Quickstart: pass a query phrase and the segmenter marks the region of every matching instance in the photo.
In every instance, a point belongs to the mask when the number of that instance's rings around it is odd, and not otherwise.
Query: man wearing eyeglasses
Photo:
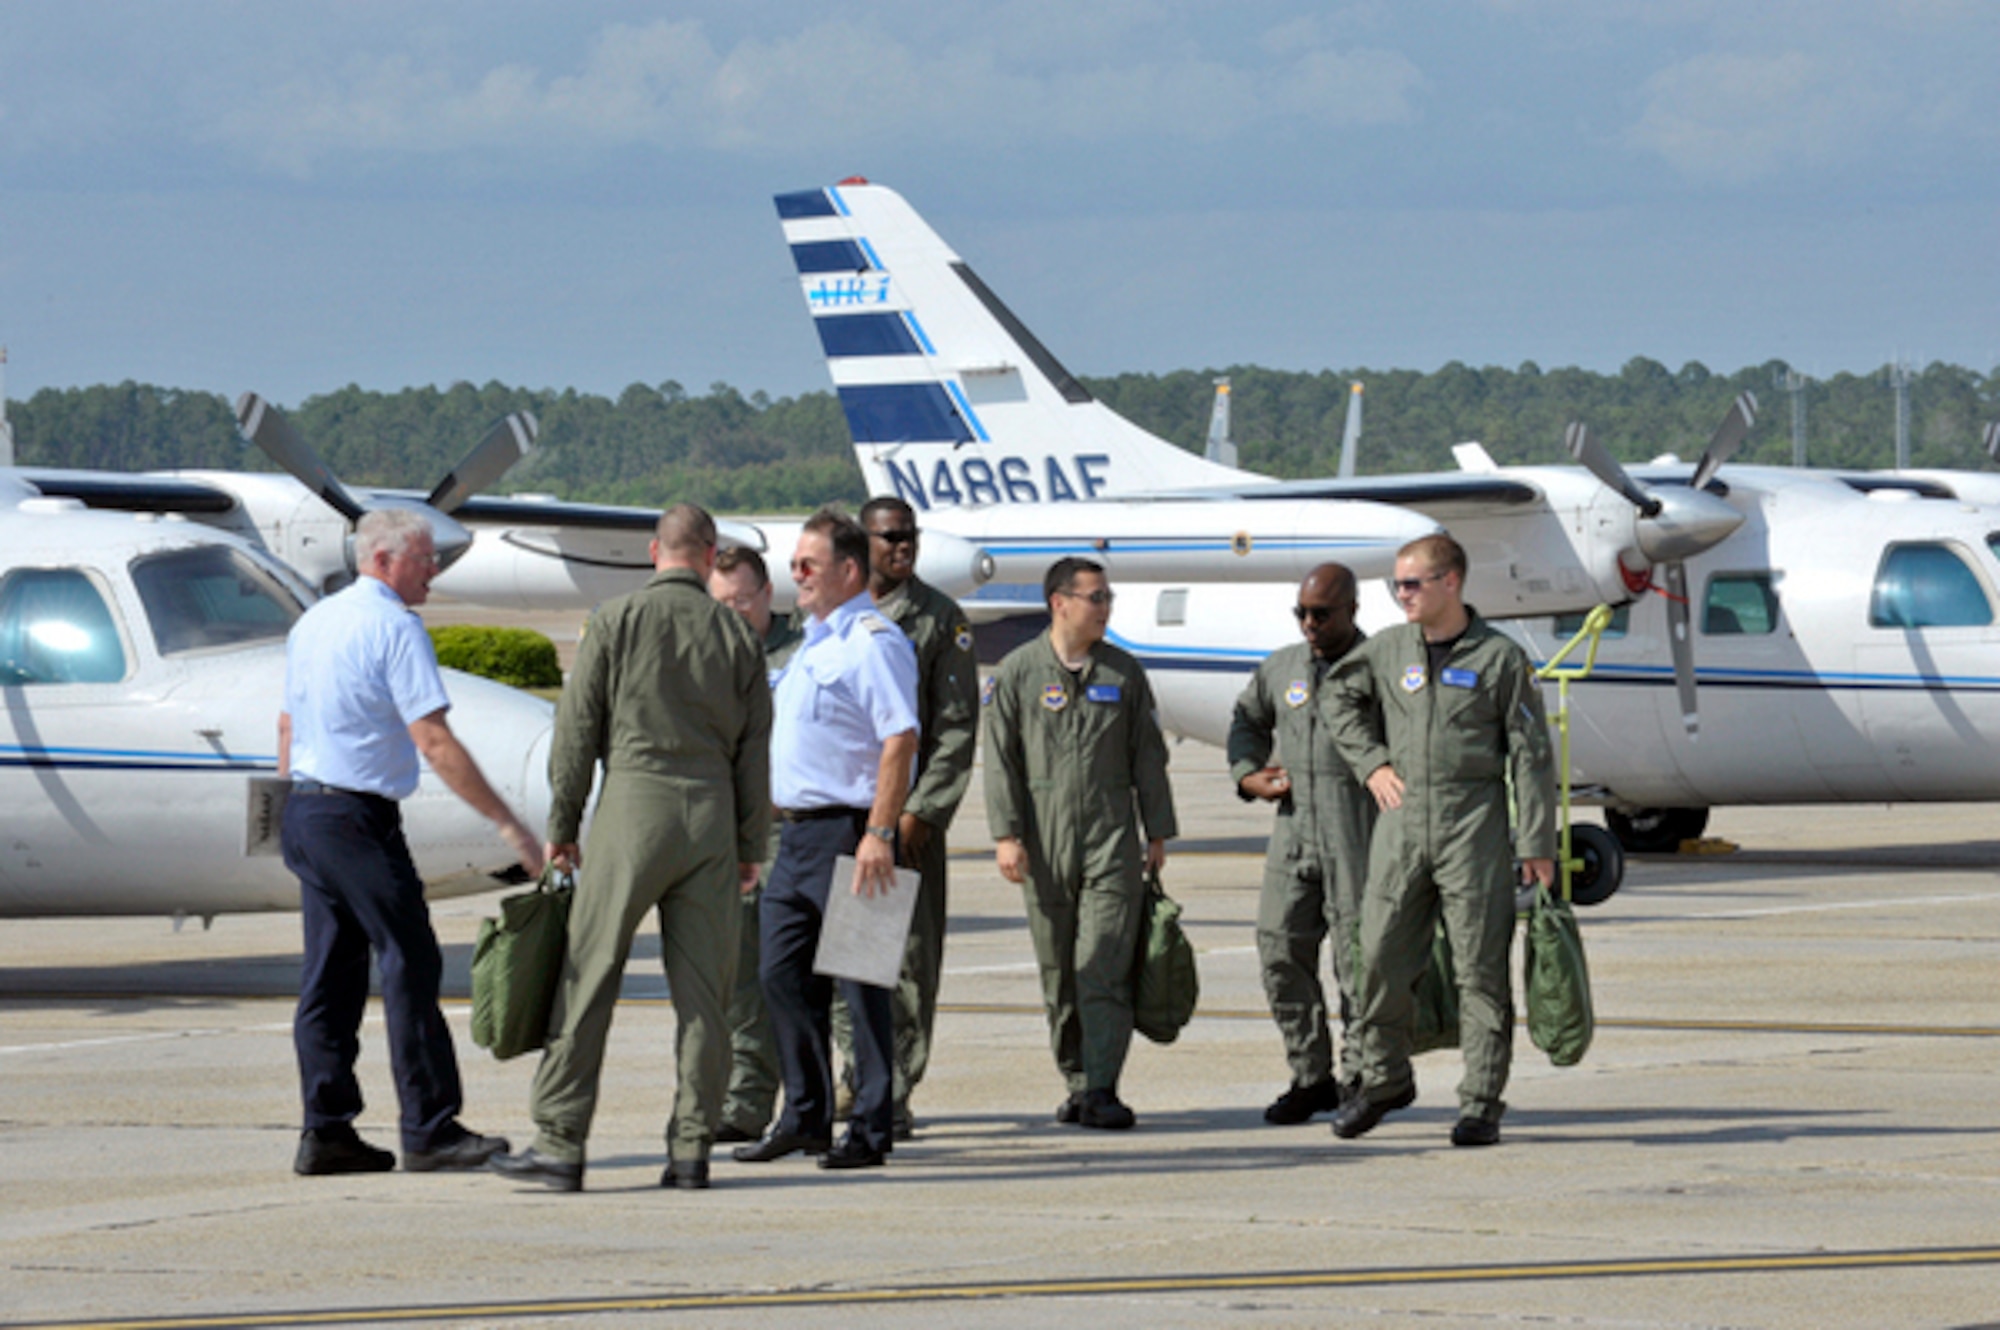
[[[893,1148],[892,1005],[889,990],[842,979],[838,989],[853,1015],[858,1086],[846,1136],[833,1143],[833,1080],[828,1029],[834,981],[812,969],[838,856],[855,859],[853,890],[865,896],[894,889],[896,837],[919,747],[916,654],[907,637],[877,611],[868,593],[869,555],[866,532],[838,510],[823,509],[804,524],[791,565],[806,636],[776,682],[770,759],[772,796],[781,816],[779,847],[760,902],[760,977],[778,1048],[786,1099],[783,1112],[764,1139],[734,1150],[736,1160],[764,1164],[802,1151],[819,1155],[822,1169],[880,1167]]]
[[[1146,672],[1132,656],[1104,641],[1113,598],[1101,564],[1071,556],[1052,565],[1043,584],[1052,622],[1046,633],[1008,654],[983,691],[987,755],[986,798],[998,869],[1007,880],[1021,885],[1040,971],[1054,1056],[1069,1093],[1056,1112],[1057,1122],[1101,1129],[1130,1128],[1136,1117],[1116,1092],[1134,1029],[1134,982],[1146,874],[1162,867],[1166,840],[1178,834],[1164,745]]]
[[[1304,640],[1275,652],[1260,665],[1236,702],[1227,741],[1230,769],[1241,799],[1262,799],[1277,805],[1259,904],[1257,943],[1266,998],[1281,1034],[1292,1076],[1290,1087],[1265,1109],[1267,1123],[1292,1126],[1337,1109],[1359,1086],[1359,1052],[1350,1034],[1356,994],[1353,955],[1375,805],[1339,757],[1317,703],[1330,669],[1365,639],[1355,622],[1357,598],[1353,573],[1343,565],[1328,562],[1312,570],[1301,583],[1294,611]],[[1325,993],[1317,973],[1321,946],[1330,934],[1343,1039],[1336,1071]]]
[[[918,663],[917,711],[921,728],[915,779],[898,824],[899,862],[922,875],[894,1003],[893,1113],[895,1139],[909,1139],[915,1131],[910,1096],[928,1068],[947,921],[946,833],[969,783],[977,736],[978,677],[973,635],[967,617],[955,601],[915,575],[920,537],[913,508],[900,497],[880,496],[864,504],[858,517],[869,538],[869,592],[879,613],[899,626],[913,643]],[[843,1001],[835,1000],[834,1033],[844,1066],[845,1089],[852,1094],[854,1074],[851,1015]]]
[[[1458,1088],[1460,1115],[1450,1135],[1454,1146],[1496,1145],[1510,1063],[1513,1020],[1509,954],[1515,919],[1513,862],[1520,860],[1523,879],[1553,883],[1556,830],[1554,769],[1541,694],[1525,652],[1463,603],[1466,556],[1458,542],[1443,534],[1420,538],[1399,550],[1392,586],[1408,621],[1370,639],[1340,664],[1320,704],[1344,761],[1363,780],[1379,808],[1361,914],[1361,968],[1354,1032],[1360,1048],[1362,1089],[1335,1114],[1332,1131],[1341,1138],[1358,1137],[1416,1098],[1410,1059],[1415,1019],[1413,988],[1429,959],[1436,923],[1441,916],[1455,961],[1464,1072]],[[1509,826],[1509,781],[1515,806]]]

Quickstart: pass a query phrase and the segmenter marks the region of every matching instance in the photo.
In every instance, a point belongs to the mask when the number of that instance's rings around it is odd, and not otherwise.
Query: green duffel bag
[[[1594,1034],[1594,1015],[1588,970],[1577,921],[1569,903],[1554,896],[1547,888],[1537,886],[1529,913],[1524,944],[1524,971],[1528,1031],[1534,1046],[1546,1052],[1554,1066],[1571,1066],[1582,1060]]]
[[[1160,1044],[1172,1043],[1191,1018],[1200,994],[1194,950],[1180,926],[1181,907],[1166,896],[1156,872],[1147,876],[1136,973],[1133,1028],[1147,1039]]]
[[[1413,1054],[1460,1046],[1460,1008],[1452,949],[1441,917],[1435,926],[1430,960],[1414,985]]]
[[[474,1042],[502,1061],[544,1046],[565,957],[568,919],[574,891],[573,879],[546,868],[535,890],[502,898],[499,918],[482,920],[473,953],[471,1034]]]

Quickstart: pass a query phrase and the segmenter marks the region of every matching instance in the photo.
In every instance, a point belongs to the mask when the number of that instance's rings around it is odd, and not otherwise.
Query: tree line
[[[1639,357],[1612,375],[1571,368],[1474,368],[1454,362],[1432,372],[1366,369],[1290,372],[1252,367],[1082,379],[1107,406],[1166,439],[1198,452],[1205,444],[1216,376],[1232,379],[1232,432],[1245,468],[1287,478],[1329,475],[1336,465],[1351,381],[1365,384],[1365,416],[1358,470],[1364,474],[1451,469],[1451,445],[1477,439],[1500,464],[1563,463],[1562,433],[1569,420],[1584,420],[1621,460],[1641,463],[1667,452],[1694,458],[1739,392],[1756,392],[1761,416],[1738,460],[1782,465],[1792,460],[1791,403],[1780,361],[1719,375],[1693,362],[1676,371]],[[464,383],[386,393],[351,386],[309,398],[288,411],[298,429],[347,484],[428,489],[504,414],[532,410],[543,426],[538,451],[496,486],[498,492],[546,492],[568,500],[651,506],[685,498],[728,513],[777,512],[865,498],[842,412],[831,391],[774,399],[716,382],[701,396],[671,382],[632,385],[617,397]],[[272,469],[270,462],[236,435],[230,401],[219,394],[130,383],[42,391],[9,406],[19,465],[137,471],[182,468]],[[1936,362],[1910,376],[1911,460],[1916,467],[1987,469],[1980,441],[1984,422],[2000,418],[2000,376]],[[1806,389],[1809,464],[1861,468],[1894,465],[1895,405],[1886,372],[1835,375]]]

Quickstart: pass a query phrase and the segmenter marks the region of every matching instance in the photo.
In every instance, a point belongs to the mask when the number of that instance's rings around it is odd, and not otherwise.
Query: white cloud
[[[1085,50],[976,35],[919,47],[870,25],[836,20],[718,48],[701,22],[606,26],[573,72],[551,72],[516,61],[458,78],[405,52],[350,60],[336,72],[295,74],[215,119],[212,135],[277,169],[304,175],[330,155],[350,153],[437,153],[484,145],[580,149],[633,146],[771,151],[845,147],[868,139],[950,145],[1036,137],[1101,144],[1136,135],[1208,143],[1274,121],[1330,127],[1407,122],[1424,78],[1410,60],[1394,50],[1338,48],[1321,33],[1292,24],[1269,44],[1249,42],[1220,57],[1195,42],[1118,42],[1105,32]],[[1150,11],[1138,5],[1123,16],[1136,23]]]
[[[1857,143],[1879,135],[1888,108],[1855,72],[1823,57],[1791,51],[1765,56],[1714,52],[1696,56],[1664,69],[1646,83],[1644,110],[1630,132],[1630,142],[1659,154],[1684,175],[1694,179],[1734,184],[1760,179],[1801,164],[1817,166]]]

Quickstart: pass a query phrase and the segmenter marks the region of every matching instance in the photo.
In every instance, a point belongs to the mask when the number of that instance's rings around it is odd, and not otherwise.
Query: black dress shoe
[[[1268,1125],[1297,1125],[1308,1121],[1317,1113],[1337,1111],[1341,1105],[1340,1085],[1330,1077],[1311,1085],[1293,1084],[1265,1109],[1263,1117]]]
[[[753,1130],[724,1122],[716,1131],[714,1141],[719,1144],[734,1144],[751,1142],[760,1140],[762,1136],[761,1130]]]
[[[1087,1092],[1080,1107],[1078,1124],[1087,1128],[1118,1130],[1131,1129],[1135,1124],[1136,1118],[1132,1110],[1117,1097],[1114,1091],[1107,1089],[1095,1089]]]
[[[886,1157],[884,1151],[868,1146],[851,1130],[839,1143],[820,1156],[817,1167],[828,1170],[848,1170],[883,1166]]]
[[[1067,1098],[1054,1112],[1054,1122],[1063,1125],[1077,1125],[1080,1120],[1084,1096],[1081,1092],[1073,1092]]]
[[[303,1130],[295,1156],[294,1172],[303,1176],[321,1176],[392,1171],[395,1166],[395,1155],[390,1151],[372,1146],[361,1140],[350,1126]]]
[[[774,1161],[801,1151],[821,1156],[828,1151],[832,1143],[829,1137],[811,1137],[775,1129],[754,1144],[740,1146],[732,1151],[732,1157],[739,1162],[759,1163]]]
[[[532,1147],[518,1154],[507,1153],[494,1155],[486,1162],[489,1170],[520,1182],[538,1183],[554,1191],[574,1193],[582,1190],[584,1167],[582,1163],[566,1163],[541,1154]]]
[[[1455,1147],[1479,1147],[1495,1145],[1500,1142],[1500,1130],[1498,1121],[1475,1117],[1462,1117],[1455,1123],[1450,1136],[1451,1144]]]
[[[1370,1131],[1390,1112],[1405,1108],[1415,1102],[1417,1092],[1412,1084],[1385,1101],[1370,1100],[1365,1093],[1351,1100],[1336,1113],[1332,1123],[1332,1133],[1343,1139],[1353,1139]]]
[[[700,1190],[710,1188],[710,1171],[708,1160],[687,1160],[683,1161],[671,1161],[662,1174],[660,1184],[662,1188],[685,1190]]]
[[[406,1172],[423,1172],[445,1170],[466,1170],[482,1168],[493,1156],[509,1153],[510,1142],[504,1137],[482,1135],[468,1131],[456,1140],[432,1150],[404,1152],[403,1167]]]

